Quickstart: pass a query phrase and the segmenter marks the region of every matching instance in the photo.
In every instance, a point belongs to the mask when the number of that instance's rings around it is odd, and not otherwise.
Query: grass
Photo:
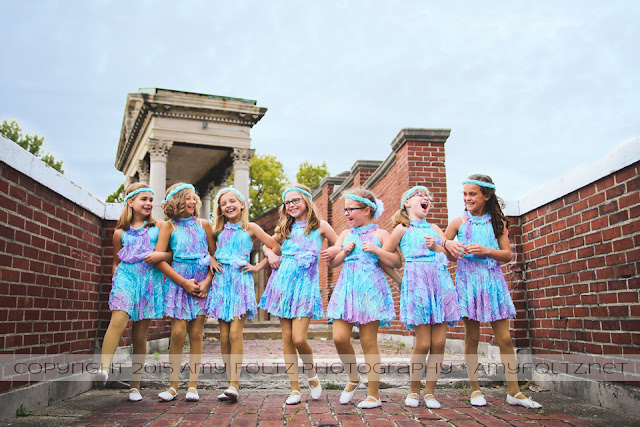
[[[287,422],[291,422],[294,418],[303,408],[303,406],[300,406],[292,415],[288,417],[284,415],[283,414],[283,419]]]
[[[324,384],[325,391],[326,390],[342,390],[343,388],[343,386],[330,382],[328,382]]]

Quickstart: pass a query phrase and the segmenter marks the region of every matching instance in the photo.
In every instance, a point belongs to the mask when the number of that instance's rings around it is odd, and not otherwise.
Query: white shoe
[[[301,402],[301,392],[298,390],[292,390],[290,395],[284,402],[288,405],[293,405],[297,404]]]
[[[232,399],[225,394],[223,393],[219,395],[218,394],[217,399],[220,401],[229,401]]]
[[[229,400],[234,402],[238,400],[239,395],[238,390],[237,388],[233,386],[229,386],[224,392],[224,393],[229,399]]]
[[[170,387],[167,391],[159,393],[158,396],[161,400],[166,401],[171,401],[176,397],[177,393],[176,389],[172,387]],[[173,393],[170,392],[173,391]]]
[[[309,380],[307,381],[312,381],[316,380],[318,381],[318,385],[314,387],[309,384],[310,391],[310,395],[313,400],[318,400],[321,396],[322,392],[322,388],[317,374],[315,377],[307,379]]]
[[[99,387],[104,387],[106,384],[108,377],[108,372],[103,370],[98,370],[95,372],[95,376],[94,380]]]
[[[185,400],[188,401],[194,402],[199,401],[199,395],[196,388],[192,387],[189,387],[185,396]]]
[[[520,395],[525,396],[520,392],[513,396],[507,394],[506,400],[508,404],[516,406],[522,406],[526,408],[534,409],[538,409],[543,406],[537,402],[536,402],[529,398],[521,399],[517,397]]]
[[[470,402],[472,406],[486,406],[487,404],[486,400],[484,396],[480,390],[475,390],[471,395]]]
[[[381,406],[381,400],[371,396],[366,396],[368,397],[364,400],[358,403],[358,408],[365,409],[369,409],[379,407]]]
[[[140,392],[137,388],[131,388],[129,391],[128,400],[134,402],[141,401],[143,398]]]
[[[349,403],[352,399],[357,389],[360,384],[361,380],[360,379],[357,383],[350,381],[349,380],[348,384],[342,392],[339,400],[341,404],[345,404]],[[351,391],[347,391],[347,389],[349,385],[353,385],[356,387]]]
[[[424,399],[426,407],[430,409],[440,409],[442,405],[438,402],[433,394],[426,394]],[[431,396],[431,398],[427,397]]]
[[[418,407],[420,403],[419,401],[420,397],[419,393],[415,393],[413,392],[408,394],[405,400],[405,406],[410,407]]]

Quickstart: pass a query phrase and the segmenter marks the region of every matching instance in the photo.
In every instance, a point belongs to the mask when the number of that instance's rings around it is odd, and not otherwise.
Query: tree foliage
[[[31,135],[23,135],[22,130],[17,122],[13,120],[10,122],[3,120],[0,126],[0,133],[37,157],[47,164],[61,173],[65,173],[62,168],[63,161],[56,161],[54,157],[49,153],[45,152],[42,147],[45,138],[38,135],[39,134]]]
[[[124,200],[123,193],[124,195],[124,183],[120,185],[120,186],[117,190],[106,198],[106,202],[108,203],[112,203],[123,202]]]
[[[326,165],[326,162],[324,162],[320,165],[313,165],[310,161],[305,161],[299,165],[299,171],[297,172],[296,177],[297,183],[303,184],[310,188],[314,187],[315,185],[319,184],[324,177],[329,176],[329,172]]]

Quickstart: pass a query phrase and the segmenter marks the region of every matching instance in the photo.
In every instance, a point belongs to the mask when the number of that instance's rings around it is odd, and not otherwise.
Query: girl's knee
[[[415,344],[413,354],[427,355],[431,349],[430,344],[426,343]]]
[[[308,345],[307,337],[302,335],[298,336],[293,337],[293,342],[294,346],[298,349],[302,348],[306,348]]]
[[[336,347],[343,347],[348,346],[351,344],[350,337],[349,335],[343,334],[336,334],[334,333],[333,339]]]

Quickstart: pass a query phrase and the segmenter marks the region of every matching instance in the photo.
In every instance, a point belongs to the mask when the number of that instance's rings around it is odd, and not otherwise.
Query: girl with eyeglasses
[[[360,339],[367,365],[368,387],[367,398],[358,404],[359,408],[375,408],[381,406],[379,392],[380,358],[377,342],[378,327],[388,326],[395,317],[395,309],[390,287],[384,276],[376,250],[390,239],[389,233],[380,229],[371,221],[379,218],[384,209],[383,203],[369,191],[361,188],[350,191],[345,196],[345,215],[351,228],[341,233],[336,243],[340,251],[328,264],[333,268],[343,265],[336,285],[327,308],[327,317],[333,320],[333,339],[340,358],[349,376],[349,382],[340,396],[340,403],[345,404],[349,403],[361,381],[358,371],[354,349],[350,341],[353,325],[359,326]],[[401,263],[400,255],[396,253],[394,258],[387,264],[395,268],[400,267]],[[399,279],[393,270],[389,268],[390,274],[395,274],[395,281]]]
[[[268,262],[273,270],[258,307],[279,318],[282,330],[284,357],[291,386],[291,393],[284,403],[290,405],[300,403],[302,399],[298,378],[298,354],[302,360],[304,369],[307,373],[311,399],[321,398],[322,389],[314,366],[312,350],[307,340],[307,331],[311,319],[324,319],[324,313],[320,289],[318,259],[328,260],[335,256],[333,246],[337,239],[336,233],[326,221],[319,219],[309,188],[298,183],[285,187],[282,196],[283,204],[280,210],[280,220],[273,237],[281,246],[282,256],[278,256],[265,245],[263,249],[266,257],[257,267],[263,268]],[[330,249],[321,251],[324,240],[328,242]]]
[[[401,200],[400,208],[393,217],[394,229],[383,248],[376,251],[382,261],[394,262],[392,256],[398,245],[405,260],[400,302],[400,318],[407,328],[415,330],[415,342],[410,367],[410,389],[405,401],[405,406],[416,407],[420,406],[420,394],[421,382],[425,369],[425,360],[428,353],[427,371],[424,400],[426,408],[438,410],[441,406],[434,396],[435,387],[443,362],[447,328],[447,322],[455,323],[460,317],[456,291],[447,267],[448,262],[446,252],[442,246],[445,237],[438,225],[427,223],[426,218],[432,202],[432,196],[425,186],[415,186],[405,192]]]

